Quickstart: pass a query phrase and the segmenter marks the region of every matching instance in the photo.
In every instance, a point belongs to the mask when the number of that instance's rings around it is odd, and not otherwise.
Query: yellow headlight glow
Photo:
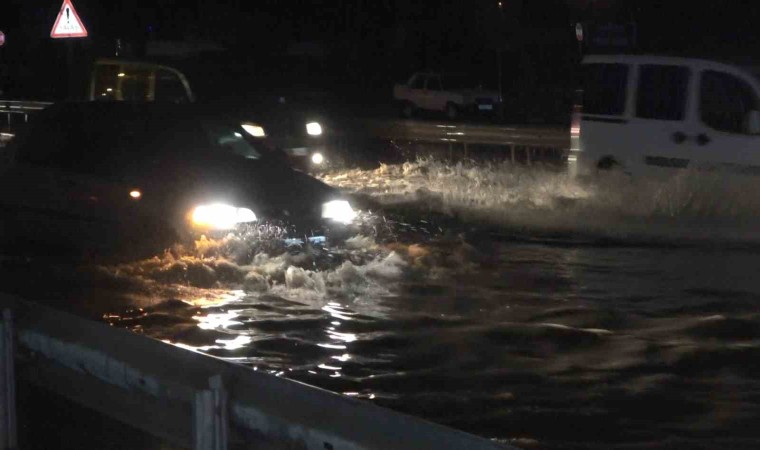
[[[193,224],[199,227],[208,228],[216,230],[227,230],[232,229],[237,225],[243,223],[254,222],[258,219],[255,214],[251,209],[245,208],[238,208],[230,205],[222,204],[213,204],[209,205],[200,205],[193,210],[192,217]]]
[[[250,123],[244,123],[240,125],[247,133],[254,137],[267,137],[264,129],[262,126]]]
[[[349,224],[356,218],[356,214],[348,202],[344,200],[335,200],[323,204],[322,209],[322,218],[333,220],[345,224]]]
[[[323,131],[321,125],[317,122],[311,122],[306,124],[306,129],[308,134],[312,136],[317,136],[321,135]]]

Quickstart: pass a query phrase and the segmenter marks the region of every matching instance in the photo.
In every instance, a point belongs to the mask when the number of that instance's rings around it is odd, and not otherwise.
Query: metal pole
[[[217,375],[209,379],[210,390],[196,392],[194,410],[194,450],[228,450],[228,427],[227,396],[224,389],[221,376]]]
[[[66,59],[68,78],[67,94],[66,97],[69,100],[75,100],[75,84],[74,63],[73,59],[74,51],[73,44],[73,39],[69,38],[65,39],[66,51]]]
[[[504,114],[504,106],[503,85],[502,46],[502,42],[503,38],[502,31],[504,24],[503,4],[501,1],[498,3],[500,16],[499,29],[499,35],[497,55],[498,76],[499,104],[498,119],[502,121]]]
[[[13,337],[12,314],[10,309],[4,309],[2,321],[0,324],[0,448],[3,450],[15,450],[17,446],[16,423],[16,404]]]

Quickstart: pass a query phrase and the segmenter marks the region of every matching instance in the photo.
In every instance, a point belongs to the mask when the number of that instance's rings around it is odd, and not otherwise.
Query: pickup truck
[[[394,87],[394,100],[399,103],[401,115],[407,118],[414,116],[419,111],[425,111],[444,112],[447,118],[453,120],[466,113],[475,113],[480,112],[495,113],[500,110],[501,97],[498,92],[475,87],[462,75],[427,72],[417,72],[404,84],[399,84]]]

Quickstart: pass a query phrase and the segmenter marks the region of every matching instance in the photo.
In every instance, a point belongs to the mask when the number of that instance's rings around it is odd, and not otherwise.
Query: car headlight
[[[253,123],[246,122],[241,124],[241,127],[249,134],[254,137],[266,137],[265,129],[261,126]]]
[[[312,154],[311,159],[312,163],[316,164],[314,165],[319,165],[323,163],[324,161],[324,157],[321,153],[317,152],[316,152]]]
[[[322,209],[322,218],[336,221],[345,224],[351,223],[356,218],[356,214],[348,202],[344,200],[334,200],[323,204]]]
[[[192,223],[198,227],[209,228],[216,230],[229,230],[242,223],[254,222],[258,219],[255,214],[251,209],[245,208],[240,208],[224,204],[198,205],[192,212]]]
[[[318,136],[322,135],[323,129],[322,131],[322,126],[317,122],[311,122],[306,124],[306,128],[307,132],[310,136]]]

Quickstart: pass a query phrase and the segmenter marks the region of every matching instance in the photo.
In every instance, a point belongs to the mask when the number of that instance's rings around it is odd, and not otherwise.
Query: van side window
[[[681,66],[651,65],[642,65],[640,69],[637,95],[636,116],[640,118],[649,119],[678,121],[683,119],[685,115],[687,92],[690,73],[688,68]]]
[[[747,133],[745,122],[748,112],[758,109],[758,103],[751,87],[745,81],[725,73],[713,71],[704,71],[702,75],[700,86],[700,116],[703,123],[716,130],[732,133],[743,134]]]
[[[629,67],[623,64],[589,64],[584,66],[583,97],[583,112],[588,114],[611,115],[619,116],[623,114],[625,109],[627,83]]]

